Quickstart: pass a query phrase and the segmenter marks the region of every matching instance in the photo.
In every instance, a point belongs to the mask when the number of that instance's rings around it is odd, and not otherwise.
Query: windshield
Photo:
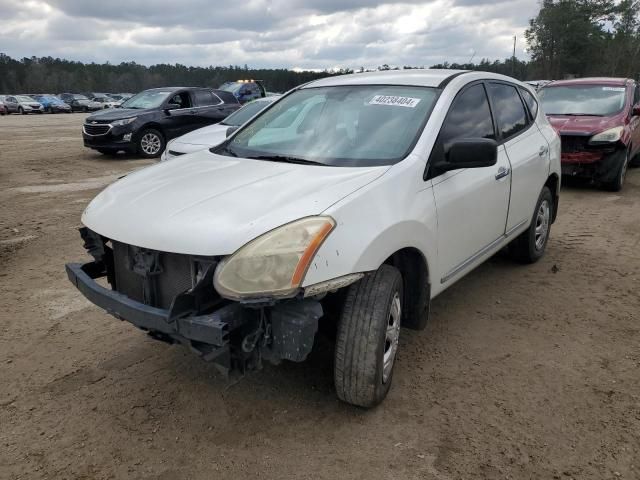
[[[439,93],[437,89],[422,87],[370,85],[366,86],[343,86],[303,89],[290,94],[245,127],[229,141],[216,148],[216,152],[224,155],[280,161],[307,162],[339,166],[363,166],[390,165],[403,159],[409,152],[425,124]]]
[[[149,91],[145,91],[133,96],[122,104],[122,108],[143,109],[159,108],[169,96],[175,92],[160,90],[151,90]]]
[[[538,94],[544,111],[549,115],[576,115],[609,116],[621,111],[625,103],[625,87],[598,85],[577,85],[573,86],[553,86],[542,88]]]
[[[16,99],[20,102],[34,102],[34,99],[30,97],[19,95],[21,96],[16,96]]]
[[[71,98],[78,100],[87,100],[88,102],[88,98],[85,96],[83,95],[75,94],[71,96],[73,97]]]
[[[243,83],[228,83],[230,84],[225,84],[220,87],[219,89],[225,91],[233,93],[237,93],[243,85],[246,85]]]
[[[221,124],[231,126],[239,126],[243,124],[250,119],[259,112],[268,106],[272,102],[262,101],[255,101],[247,104],[226,118],[224,120]]]

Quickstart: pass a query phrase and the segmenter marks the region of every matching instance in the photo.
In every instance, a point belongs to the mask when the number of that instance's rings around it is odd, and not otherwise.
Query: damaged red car
[[[622,190],[628,166],[638,162],[640,155],[640,87],[634,80],[621,78],[584,78],[551,82],[543,87],[538,93],[542,107],[550,122],[560,135],[562,147],[561,159],[563,175],[586,178],[603,187],[613,191]]]

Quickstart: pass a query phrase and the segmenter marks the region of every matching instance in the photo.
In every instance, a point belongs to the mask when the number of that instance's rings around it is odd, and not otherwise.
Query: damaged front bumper
[[[120,320],[125,320],[144,330],[151,332],[157,335],[164,335],[182,343],[186,341],[202,342],[218,349],[226,347],[229,341],[229,332],[248,321],[247,312],[238,304],[230,304],[208,315],[189,316],[182,318],[172,318],[172,311],[146,305],[131,299],[120,293],[106,288],[97,283],[90,273],[96,271],[96,264],[92,262],[86,264],[72,263],[65,265],[68,278],[85,297],[94,304]]]
[[[66,264],[67,276],[77,289],[90,301],[118,319],[127,321],[150,334],[154,338],[170,343],[181,343],[207,361],[212,361],[225,373],[235,370],[243,371],[260,366],[263,359],[277,364],[284,359],[299,362],[305,360],[312,348],[319,321],[323,314],[322,304],[316,299],[299,297],[287,300],[247,304],[222,299],[215,292],[212,279],[216,259],[184,258],[178,260],[192,262],[193,284],[173,290],[171,297],[160,298],[159,293],[166,292],[167,281],[177,279],[179,270],[175,270],[176,256],[131,246],[121,246],[84,228],[80,230],[87,250],[94,258],[94,262]],[[136,285],[142,285],[142,294],[136,299]],[[103,279],[105,287],[97,279]]]

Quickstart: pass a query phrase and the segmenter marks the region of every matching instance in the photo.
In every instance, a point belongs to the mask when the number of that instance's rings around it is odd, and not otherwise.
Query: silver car
[[[35,113],[44,113],[43,105],[28,96],[24,95],[9,95],[4,98],[4,103],[8,113],[18,113],[22,114]]]

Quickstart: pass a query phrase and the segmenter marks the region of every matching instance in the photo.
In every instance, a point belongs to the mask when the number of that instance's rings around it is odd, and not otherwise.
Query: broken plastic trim
[[[304,298],[312,297],[348,286],[364,277],[364,273],[354,273],[315,284],[305,288],[304,293]]]

